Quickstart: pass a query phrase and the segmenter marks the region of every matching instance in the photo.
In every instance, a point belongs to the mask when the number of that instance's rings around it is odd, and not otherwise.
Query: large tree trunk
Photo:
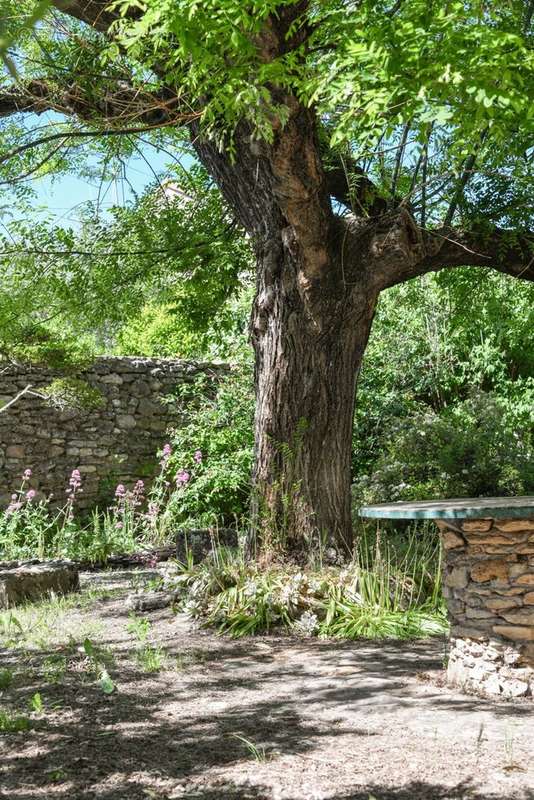
[[[300,560],[319,548],[327,561],[339,560],[351,553],[352,529],[350,500],[352,435],[356,381],[372,322],[375,300],[357,286],[346,286],[335,254],[331,255],[328,286],[323,282],[311,292],[303,290],[298,254],[290,251],[282,233],[267,240],[265,254],[259,254],[257,294],[252,314],[251,330],[256,357],[256,392],[254,498],[255,527],[261,550],[281,551]]]
[[[236,155],[232,162],[199,135],[193,142],[198,156],[216,180],[238,220],[248,232],[257,257],[257,292],[251,319],[251,335],[256,357],[256,404],[253,516],[256,552],[279,552],[300,560],[319,547],[330,561],[346,556],[351,551],[352,533],[350,500],[352,435],[356,380],[366,346],[378,292],[363,263],[370,242],[352,244],[348,223],[332,216],[328,191],[316,189],[322,174],[309,112],[297,108],[293,121],[287,124],[270,148],[251,142],[250,134],[241,129],[235,137]]]

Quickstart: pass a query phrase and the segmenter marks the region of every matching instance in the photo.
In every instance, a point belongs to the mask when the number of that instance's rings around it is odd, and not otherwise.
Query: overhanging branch
[[[81,76],[71,75],[64,78],[61,87],[57,87],[44,80],[34,80],[10,86],[0,91],[0,118],[20,113],[40,114],[46,111],[54,111],[88,121],[98,119],[114,125],[141,124],[155,126],[181,121],[185,114],[186,120],[194,113],[191,108],[184,107],[183,101],[177,97],[176,93],[166,89],[157,91],[151,91],[142,86],[135,86],[121,79],[116,79],[114,89],[104,89],[98,94],[94,92],[89,93],[78,80]]]
[[[102,33],[106,33],[112,23],[119,19],[120,15],[118,9],[112,10],[112,4],[107,0],[52,0],[52,5],[60,11],[91,26],[94,29]],[[140,10],[132,7],[128,11],[126,16],[132,18],[139,16]]]
[[[443,228],[435,230],[422,232],[423,249],[426,253],[421,259],[411,261],[405,260],[397,265],[392,265],[384,276],[379,289],[384,289],[426,273],[454,267],[471,266],[490,268],[513,277],[534,282],[534,232],[519,233],[503,229],[465,231],[449,228]]]

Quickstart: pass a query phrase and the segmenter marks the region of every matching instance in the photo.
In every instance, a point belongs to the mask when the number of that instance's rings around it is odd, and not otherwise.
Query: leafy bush
[[[370,474],[400,426],[409,425],[410,418],[427,410],[434,415],[449,414],[452,407],[467,400],[476,392],[494,395],[510,425],[527,425],[534,406],[534,340],[531,334],[534,317],[534,286],[487,270],[466,268],[426,276],[388,290],[381,295],[359,383],[353,445],[353,472],[355,477]]]
[[[528,494],[534,492],[534,465],[532,461],[534,443],[532,422],[523,416],[507,414],[500,399],[490,394],[481,393],[438,413],[428,408],[422,409],[411,418],[398,421],[384,447],[375,469],[369,477],[361,477],[355,487],[357,495],[369,503],[387,500],[431,499],[442,497],[513,495]]]
[[[247,513],[249,497],[253,454],[253,432],[254,398],[250,358],[247,353],[214,390],[209,387],[207,377],[202,377],[190,386],[184,385],[179,389],[180,398],[188,400],[185,424],[175,430],[170,437],[172,450],[168,464],[167,475],[176,483],[176,489],[170,497],[165,515],[175,524],[212,525],[215,521],[227,523]]]

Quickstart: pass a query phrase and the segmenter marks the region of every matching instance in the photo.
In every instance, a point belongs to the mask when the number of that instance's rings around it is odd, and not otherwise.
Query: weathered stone
[[[25,459],[25,448],[20,445],[9,445],[6,449],[6,454],[9,458],[20,459]]]
[[[512,532],[530,530],[534,530],[534,521],[527,519],[496,519],[494,522],[494,527],[501,531]]]
[[[501,672],[507,677],[518,677],[520,678],[525,676],[526,672],[525,670],[516,669],[516,665],[520,664],[522,659],[521,653],[510,647],[506,647],[503,652],[503,661],[506,666],[502,668]],[[510,671],[510,666],[514,667],[514,669]]]
[[[134,396],[139,397],[148,397],[151,393],[150,385],[145,381],[139,380],[135,380],[131,385],[131,392]]]
[[[124,429],[128,430],[136,427],[136,420],[134,416],[129,414],[124,415],[117,416],[117,424],[120,429]]]
[[[485,582],[491,580],[507,580],[509,573],[509,568],[507,563],[502,560],[491,560],[480,561],[472,566],[470,574],[472,579],[477,582]]]
[[[534,627],[503,625],[493,626],[493,631],[499,635],[515,641],[534,641]]]
[[[490,530],[493,521],[490,519],[467,519],[462,522],[462,530],[467,532],[472,531],[480,531],[484,532]]]
[[[484,681],[482,685],[482,691],[490,695],[500,695],[501,687],[497,673],[496,672],[489,675]]]
[[[143,398],[139,401],[138,408],[138,413],[148,417],[155,415],[164,414],[165,410],[163,406],[148,399]]]
[[[508,622],[521,625],[532,625],[534,630],[534,608],[523,607],[525,608],[516,609],[509,611],[502,611],[500,615]]]
[[[516,538],[509,538],[505,536],[497,534],[489,534],[482,537],[470,538],[471,541],[477,545],[491,545],[489,546],[503,545],[509,547],[514,547],[518,541]],[[526,541],[527,536],[523,536],[519,541]]]
[[[444,579],[447,586],[454,588],[465,588],[468,583],[468,572],[467,567],[455,567],[446,574]]]
[[[527,695],[529,692],[529,684],[530,683],[515,679],[507,679],[500,681],[502,695],[506,697],[521,697]]]
[[[490,611],[480,608],[474,608],[468,606],[466,609],[466,617],[469,619],[495,619],[495,614]]]
[[[177,599],[177,593],[169,591],[155,591],[153,592],[146,592],[138,594],[133,593],[128,596],[126,600],[126,608],[136,611],[150,611],[170,606]]]
[[[514,579],[521,575],[525,574],[529,571],[529,567],[528,563],[520,562],[521,563],[514,564],[509,567],[509,578]]]
[[[518,584],[528,586],[534,586],[534,573],[524,574],[520,575],[515,579],[515,583]]]
[[[451,628],[451,636],[460,638],[480,639],[482,640],[487,638],[487,631],[483,630],[480,626],[472,627],[454,624]]]
[[[500,611],[516,607],[521,604],[521,600],[516,597],[503,598],[501,597],[492,598],[485,599],[484,604],[487,608],[496,611]]]
[[[464,547],[466,543],[462,536],[452,531],[445,529],[442,538],[443,546],[447,549],[453,549],[460,548]]]
[[[526,593],[523,597],[523,602],[528,605],[534,605],[534,591]]]
[[[40,599],[52,593],[63,594],[77,590],[79,586],[78,570],[70,562],[48,562],[41,564],[28,564],[13,568],[0,571],[0,608],[8,608],[27,601]]]
[[[123,378],[119,375],[113,373],[108,375],[104,375],[101,379],[101,382],[105,384],[118,385],[123,385]]]

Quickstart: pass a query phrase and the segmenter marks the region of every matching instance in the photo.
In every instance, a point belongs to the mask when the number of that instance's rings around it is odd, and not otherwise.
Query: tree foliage
[[[231,327],[233,321],[222,311],[251,269],[247,242],[232,224],[216,189],[210,185],[203,170],[192,170],[187,177],[188,194],[175,183],[169,184],[179,199],[169,199],[158,184],[152,185],[145,194],[129,205],[113,208],[108,219],[98,214],[94,208],[86,209],[80,230],[17,220],[5,226],[0,263],[0,353],[3,357],[45,361],[59,367],[76,364],[96,352],[112,348],[116,340],[128,341],[127,331],[121,336],[120,331],[127,326],[131,332],[138,325],[147,326],[141,308],[164,307],[181,329],[174,348],[169,344],[165,354],[189,354],[194,346],[194,338],[200,339],[216,318],[222,327]],[[196,353],[202,349],[198,341]]]

